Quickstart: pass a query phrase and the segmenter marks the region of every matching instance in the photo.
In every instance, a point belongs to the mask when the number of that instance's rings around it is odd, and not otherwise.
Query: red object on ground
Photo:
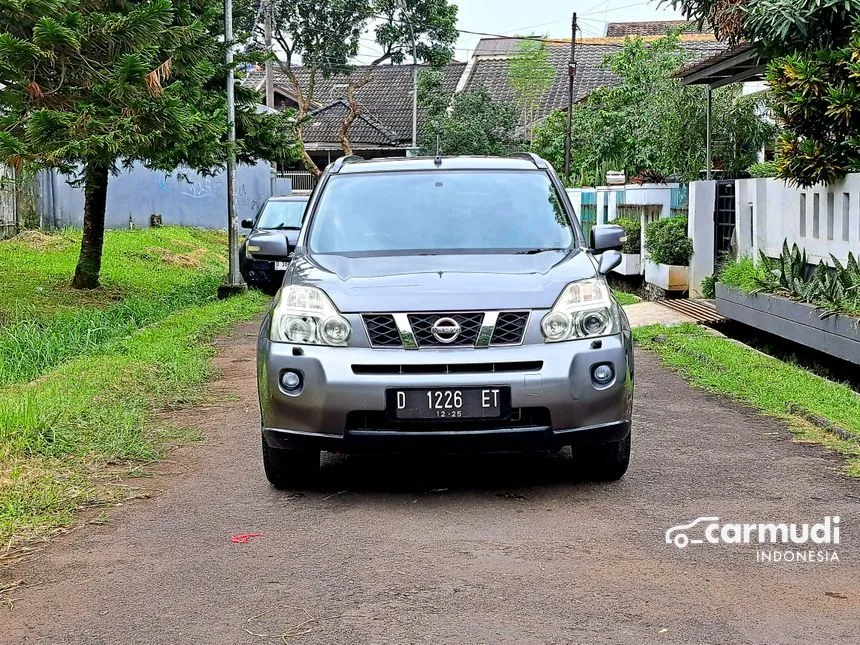
[[[258,537],[262,536],[262,534],[254,533],[247,534],[237,535],[230,538],[230,542],[240,544],[245,544],[249,542],[251,538]]]

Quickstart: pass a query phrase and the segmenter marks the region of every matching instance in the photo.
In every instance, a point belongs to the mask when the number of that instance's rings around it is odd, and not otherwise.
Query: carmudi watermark
[[[721,522],[718,516],[702,516],[690,522],[671,527],[665,532],[665,542],[681,549],[698,544],[756,545],[756,562],[763,563],[797,562],[804,563],[819,563],[840,562],[837,548],[840,543],[840,516],[825,516],[821,522],[811,523],[763,523],[737,523]]]

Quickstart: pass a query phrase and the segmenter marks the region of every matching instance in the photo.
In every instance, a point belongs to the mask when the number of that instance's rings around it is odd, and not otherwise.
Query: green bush
[[[623,227],[627,235],[627,240],[621,250],[622,253],[629,254],[641,254],[641,225],[639,219],[627,218],[619,218],[610,223]]]
[[[703,298],[711,299],[715,298],[715,288],[716,280],[714,275],[705,277],[701,284],[701,290]]]
[[[651,261],[659,264],[678,265],[688,265],[693,251],[692,240],[687,236],[688,222],[687,217],[670,217],[657,220],[647,225],[645,229],[645,248],[650,256]]]
[[[814,269],[809,265],[806,253],[795,244],[790,248],[785,240],[780,258],[770,259],[761,252],[762,278],[758,280],[758,290],[776,294],[814,305],[821,310],[821,319],[840,313],[860,316],[860,264],[850,251],[845,266],[835,256],[831,255],[833,268],[828,267],[822,260]]]
[[[764,162],[752,164],[748,169],[748,172],[752,178],[765,178],[776,177],[779,173],[779,167],[776,161],[767,161],[769,162]]]
[[[765,270],[761,265],[757,265],[751,257],[742,257],[727,262],[722,268],[719,275],[718,281],[724,284],[735,288],[747,293],[753,293],[759,290],[760,281],[765,278]]]

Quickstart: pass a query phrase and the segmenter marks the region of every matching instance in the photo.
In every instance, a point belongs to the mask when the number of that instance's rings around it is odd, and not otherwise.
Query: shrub
[[[833,268],[828,267],[822,260],[813,270],[808,263],[806,253],[795,244],[790,248],[785,240],[780,257],[772,259],[761,253],[762,275],[757,281],[758,290],[780,295],[817,306],[821,311],[822,318],[839,313],[860,314],[860,264],[852,253],[849,253],[845,266],[832,254]]]
[[[701,290],[703,298],[711,299],[715,298],[715,286],[716,280],[713,275],[705,277],[701,284]]]
[[[752,164],[748,169],[748,172],[752,178],[765,178],[776,177],[779,173],[779,168],[777,162],[773,161],[767,161],[769,162],[764,162]]]
[[[693,252],[692,240],[687,236],[688,221],[686,217],[670,217],[657,220],[647,225],[645,229],[645,248],[653,262],[661,264],[676,265],[687,265]]]
[[[760,283],[765,277],[765,270],[761,265],[757,265],[751,257],[740,257],[726,263],[722,268],[719,275],[718,281],[724,284],[735,288],[747,293],[754,293],[760,289]]]
[[[619,218],[610,223],[623,227],[627,236],[627,240],[621,250],[622,253],[629,254],[641,254],[641,225],[639,219],[629,218]]]

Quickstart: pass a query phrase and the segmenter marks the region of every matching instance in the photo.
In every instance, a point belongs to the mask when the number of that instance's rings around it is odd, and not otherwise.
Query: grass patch
[[[618,301],[620,305],[625,306],[635,304],[641,301],[641,299],[635,295],[613,289],[613,293]]]
[[[738,289],[746,293],[752,293],[760,289],[760,282],[765,279],[765,270],[761,265],[757,265],[750,257],[742,257],[726,263],[722,268],[718,280],[720,282]]]
[[[80,231],[65,231],[50,235],[31,231],[0,243],[0,272],[14,278],[0,283],[0,386],[30,381],[69,359],[98,352],[105,344],[128,335],[140,328],[163,319],[179,309],[211,302],[226,270],[225,253],[226,237],[223,233],[186,228],[168,227],[130,231],[110,231],[106,233],[102,273],[103,288],[91,291],[74,290],[69,287],[79,251]]]
[[[787,420],[800,438],[824,444],[841,452],[848,457],[846,472],[860,477],[860,419],[860,396],[847,386],[823,379],[799,367],[760,353],[730,340],[716,336],[693,324],[667,327],[654,325],[633,330],[634,338],[639,346],[656,352],[664,363],[694,385],[716,393],[727,395],[771,415]],[[795,408],[828,421],[853,435],[857,440],[847,441],[814,426],[790,411]]]
[[[79,292],[68,287],[77,258],[81,234],[72,230],[50,235],[32,231],[0,243],[0,269],[13,278],[0,284],[0,555],[20,541],[43,536],[74,521],[77,510],[128,497],[130,491],[121,481],[137,468],[160,457],[166,447],[195,438],[157,421],[154,412],[198,401],[202,383],[211,377],[212,337],[263,310],[267,299],[254,291],[222,302],[215,295],[226,269],[226,238],[224,233],[166,226],[161,229],[107,232],[101,289]]]
[[[0,387],[0,543],[40,536],[54,527],[68,525],[77,509],[113,500],[120,494],[118,479],[106,484],[105,475],[130,462],[156,460],[165,446],[182,439],[173,429],[160,428],[150,420],[152,411],[187,404],[199,397],[199,385],[210,377],[211,337],[262,310],[266,297],[251,291],[239,297],[184,309],[130,336],[104,345],[101,351],[66,362],[34,382]]]

